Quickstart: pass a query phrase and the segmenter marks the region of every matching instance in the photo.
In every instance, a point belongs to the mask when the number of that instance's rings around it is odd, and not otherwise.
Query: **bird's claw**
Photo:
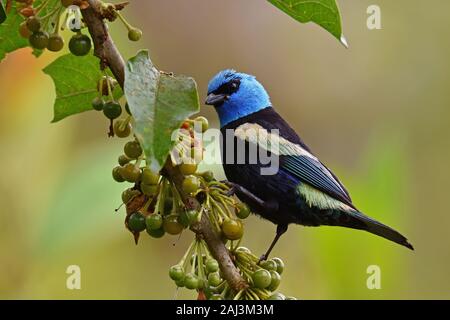
[[[262,254],[259,259],[258,263],[259,265],[262,261],[266,261],[267,259],[267,258],[266,254]]]

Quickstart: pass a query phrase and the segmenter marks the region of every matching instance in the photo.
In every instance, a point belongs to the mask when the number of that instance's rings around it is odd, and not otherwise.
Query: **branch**
[[[124,85],[124,72],[125,64],[123,59],[108,32],[108,28],[104,22],[101,12],[102,2],[98,0],[88,0],[90,6],[82,11],[83,18],[88,28],[94,43],[94,55],[100,59],[102,68],[109,67],[122,89]],[[247,287],[247,282],[243,279],[238,270],[235,266],[228,250],[217,233],[212,228],[206,214],[203,214],[201,221],[191,227],[192,231],[204,239],[212,255],[218,262],[224,278],[233,290],[237,292]],[[187,195],[181,190],[181,185],[184,178],[177,168],[173,167],[168,161],[162,171],[175,185],[180,193],[187,208],[199,210],[200,206],[199,202],[193,197]]]

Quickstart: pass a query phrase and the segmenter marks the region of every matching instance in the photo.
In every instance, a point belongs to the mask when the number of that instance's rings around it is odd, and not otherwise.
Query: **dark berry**
[[[104,114],[107,118],[112,120],[117,118],[121,115],[122,111],[120,104],[114,101],[108,101],[110,102],[106,102],[103,107],[103,112]]]
[[[129,141],[131,142],[127,142],[124,147],[124,151],[125,155],[132,159],[136,159],[140,157],[142,153],[142,149],[139,143],[140,142],[134,141]]]
[[[76,56],[83,56],[89,53],[92,45],[89,36],[79,33],[71,37],[69,44],[69,48],[70,52]]]
[[[139,195],[141,193],[137,190],[131,189],[127,189],[122,192],[122,200],[124,204],[126,204],[135,197]]]
[[[130,163],[129,163],[122,167],[121,168],[120,173],[125,180],[131,183],[134,183],[138,181],[140,177],[140,169],[135,166],[134,164]]]
[[[114,132],[116,136],[120,138],[124,138],[129,136],[131,132],[131,126],[129,122],[125,123],[126,120],[116,120],[114,124]]]
[[[154,238],[160,238],[164,236],[165,232],[163,228],[158,229],[154,230],[150,229],[147,228],[146,230],[149,235]]]
[[[156,230],[161,228],[163,223],[163,219],[161,215],[159,214],[153,214],[146,217],[146,228],[149,230]]]
[[[103,99],[99,97],[97,97],[93,99],[92,104],[93,109],[98,111],[102,111],[105,103]]]
[[[49,51],[56,52],[61,51],[64,46],[64,40],[60,35],[56,34],[51,34],[53,35],[50,35],[47,46],[47,48]]]
[[[33,33],[40,31],[41,27],[41,22],[39,18],[35,16],[31,16],[33,17],[29,17],[26,21],[26,25],[30,32],[31,31]]]
[[[123,166],[130,162],[132,160],[125,155],[120,155],[118,159],[118,161],[119,165]]]
[[[40,49],[41,50],[46,48],[48,44],[49,38],[48,34],[47,33],[42,31],[40,31],[33,33],[29,38],[29,42],[32,47],[36,49]]]
[[[145,217],[139,212],[136,212],[131,214],[128,220],[128,226],[131,231],[135,232],[139,232],[143,231],[146,227],[145,221]]]
[[[125,180],[121,173],[121,169],[123,169],[119,166],[116,166],[118,167],[113,168],[112,175],[114,180],[118,182],[124,182]]]

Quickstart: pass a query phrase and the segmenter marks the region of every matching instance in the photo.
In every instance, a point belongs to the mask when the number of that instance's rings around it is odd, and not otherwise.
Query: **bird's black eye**
[[[213,92],[215,94],[221,94],[230,95],[234,93],[239,89],[240,83],[240,79],[234,79],[221,85],[218,89]]]

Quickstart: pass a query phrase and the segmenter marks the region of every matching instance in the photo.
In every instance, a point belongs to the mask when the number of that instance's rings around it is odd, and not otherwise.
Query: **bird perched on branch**
[[[277,225],[275,237],[268,250],[260,259],[266,259],[281,235],[287,231],[288,225],[293,223],[308,226],[319,226],[324,225],[345,227],[367,231],[397,243],[413,250],[413,246],[399,232],[361,213],[352,202],[349,193],[338,179],[311,151],[284,119],[274,110],[267,92],[254,76],[230,70],[223,70],[213,77],[208,86],[208,95],[205,103],[214,106],[219,116],[223,140],[222,147],[222,160],[225,173],[232,190],[238,197],[249,205],[254,212]],[[269,170],[273,163],[268,163],[260,151],[265,151],[270,159],[275,159],[275,170]]]

